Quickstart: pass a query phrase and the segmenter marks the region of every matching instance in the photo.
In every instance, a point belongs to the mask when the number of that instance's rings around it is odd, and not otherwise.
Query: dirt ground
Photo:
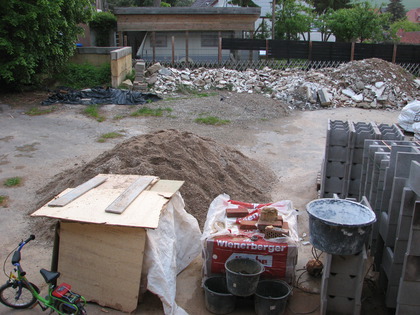
[[[101,123],[83,114],[84,105],[57,105],[55,111],[46,115],[31,116],[24,113],[46,95],[42,93],[24,98],[0,97],[0,195],[8,197],[7,205],[0,208],[0,260],[4,261],[20,240],[32,233],[41,236],[24,249],[22,263],[31,281],[46,289],[38,270],[43,267],[50,268],[52,246],[50,225],[38,225],[30,215],[48,195],[49,186],[53,195],[53,187],[48,184],[57,179],[56,175],[64,171],[69,176],[79,171],[100,155],[134,136],[140,136],[161,130],[172,129],[210,139],[223,146],[223,150],[237,150],[247,158],[257,161],[261,171],[273,172],[277,180],[267,186],[259,185],[261,195],[269,196],[273,202],[289,198],[299,212],[299,234],[302,238],[300,242],[296,276],[299,281],[289,301],[289,307],[286,314],[319,314],[320,299],[318,294],[320,289],[320,281],[307,276],[303,269],[311,255],[311,245],[304,245],[308,239],[308,220],[304,205],[317,198],[316,181],[324,154],[327,120],[346,120],[392,124],[397,122],[399,110],[368,110],[353,108],[324,109],[315,111],[291,111],[283,104],[260,95],[238,94],[223,92],[206,97],[186,96],[175,99],[171,98],[147,105],[152,108],[172,108],[171,113],[160,117],[133,117],[129,114],[142,106],[106,105],[101,107],[101,114],[107,118]],[[211,314],[205,310],[203,292],[200,286],[202,261],[199,256],[177,278],[177,303],[190,314]],[[161,303],[155,296],[147,293],[135,314],[163,314]],[[194,123],[195,118],[207,115],[217,116],[231,122],[218,126]],[[90,303],[87,308],[89,314],[119,314],[119,312]],[[2,184],[6,178],[20,176],[24,179],[20,187],[6,187]],[[40,308],[24,311],[14,311],[0,305],[0,314],[42,313]],[[252,307],[244,301],[233,314],[254,314]],[[122,137],[98,141],[101,136],[111,132],[119,132]],[[365,303],[372,303],[373,296],[364,296]],[[377,299],[378,307],[375,313],[384,314]],[[251,202],[259,202],[259,200],[241,200]],[[10,266],[6,260],[6,271]]]

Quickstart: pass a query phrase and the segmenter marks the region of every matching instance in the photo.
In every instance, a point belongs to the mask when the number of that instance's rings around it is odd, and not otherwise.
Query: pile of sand
[[[263,203],[270,202],[270,194],[271,186],[276,179],[274,173],[238,151],[217,143],[211,139],[200,137],[189,132],[182,132],[175,130],[163,130],[154,133],[133,137],[115,146],[112,150],[105,152],[87,164],[57,174],[49,184],[37,192],[40,199],[38,208],[68,187],[74,187],[101,173],[151,175],[157,176],[163,179],[186,181],[180,191],[184,199],[186,211],[196,217],[201,227],[203,227],[209,205],[214,198],[222,193],[228,194],[232,199],[249,202]]]

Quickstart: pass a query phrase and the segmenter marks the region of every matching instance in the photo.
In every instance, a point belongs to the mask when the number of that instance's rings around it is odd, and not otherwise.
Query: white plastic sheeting
[[[189,314],[175,303],[176,293],[176,276],[191,263],[199,254],[201,250],[200,240],[201,232],[197,220],[185,211],[183,199],[178,191],[171,199],[166,208],[162,211],[158,228],[147,230],[147,236],[143,267],[143,274],[142,279],[146,279],[147,283],[147,289],[158,296],[162,302],[165,314],[170,315],[180,315]]]

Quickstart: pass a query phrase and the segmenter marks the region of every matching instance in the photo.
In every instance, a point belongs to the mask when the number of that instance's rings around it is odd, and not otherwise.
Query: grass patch
[[[98,105],[94,104],[90,105],[88,105],[83,111],[84,114],[90,117],[94,118],[99,122],[105,121],[105,117],[101,115],[100,116]]]
[[[200,117],[195,119],[194,121],[197,123],[199,123],[209,125],[222,125],[230,123],[230,120],[227,120],[221,119],[215,116],[207,116],[205,117]]]
[[[7,179],[3,182],[4,186],[9,187],[19,186],[21,184],[22,180],[22,178],[20,177],[12,177]]]
[[[55,106],[54,106],[47,108],[33,107],[31,108],[27,111],[24,113],[30,116],[34,116],[48,114],[53,112],[58,108]]]
[[[7,207],[8,197],[3,195],[0,195],[0,207]]]
[[[119,114],[121,115],[117,115],[112,118],[115,120],[120,120],[126,117],[127,116],[123,115]]]
[[[130,114],[130,116],[136,117],[139,116],[151,116],[158,117],[163,116],[163,113],[170,113],[172,112],[172,108],[166,107],[168,108],[158,108],[154,109],[147,107],[143,107],[139,109]]]
[[[110,132],[108,133],[102,134],[98,139],[97,141],[103,143],[101,142],[105,142],[108,139],[112,139],[119,138],[124,136],[124,134],[117,132]]]

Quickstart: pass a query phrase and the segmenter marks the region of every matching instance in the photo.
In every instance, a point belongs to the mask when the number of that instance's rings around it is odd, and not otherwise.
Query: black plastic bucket
[[[367,207],[355,202],[346,200],[325,198],[312,201],[307,204],[307,210],[309,214],[309,220],[310,242],[316,248],[330,254],[339,255],[352,255],[361,251],[364,245],[369,239],[373,224],[376,220],[375,213]]]
[[[205,297],[205,303],[207,310],[215,314],[227,314],[231,312],[235,309],[236,297],[228,291],[225,277],[211,277],[206,279],[204,283]]]
[[[259,261],[251,259],[243,258],[237,258],[226,261],[225,265],[226,273],[227,287],[230,292],[235,295],[244,297],[249,296],[254,294],[257,287],[260,275],[264,272],[264,267]]]
[[[280,315],[284,313],[289,295],[290,295],[292,290],[290,286],[284,281],[280,280],[264,280],[259,282],[255,294],[255,312],[259,315]]]

